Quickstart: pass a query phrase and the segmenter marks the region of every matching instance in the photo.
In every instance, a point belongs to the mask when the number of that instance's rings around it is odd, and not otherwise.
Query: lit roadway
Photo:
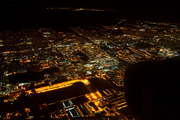
[[[36,93],[41,93],[50,91],[55,90],[62,88],[68,87],[72,85],[73,83],[82,82],[86,85],[89,85],[90,84],[88,80],[86,79],[80,79],[78,80],[73,80],[61,83],[58,83],[53,85],[37,88],[35,89]],[[32,90],[28,90],[28,91],[25,92],[28,93],[30,93],[28,94],[32,93]]]

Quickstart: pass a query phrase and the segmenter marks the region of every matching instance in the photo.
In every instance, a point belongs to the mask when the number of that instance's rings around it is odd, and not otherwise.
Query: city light
[[[127,66],[135,63],[139,63],[145,61],[157,60],[157,61],[180,56],[179,45],[179,23],[175,24],[163,22],[154,22],[138,20],[134,21],[110,17],[113,21],[109,21],[110,24],[101,23],[103,16],[94,26],[86,27],[75,27],[76,25],[69,27],[67,31],[63,28],[59,30],[54,28],[48,28],[24,29],[15,31],[7,30],[0,32],[0,64],[1,69],[0,73],[1,77],[0,88],[0,98],[2,98],[2,104],[3,108],[0,112],[0,116],[4,119],[11,119],[12,116],[20,119],[20,118],[27,115],[27,119],[35,119],[34,112],[39,110],[38,117],[44,117],[51,116],[51,118],[68,119],[79,117],[95,117],[99,115],[108,116],[122,116],[127,108],[124,91],[124,78]],[[115,10],[108,9],[59,7],[50,6],[45,8],[48,12],[52,13],[56,11],[59,14],[66,10],[66,15],[76,14],[74,16],[86,13],[88,19],[92,18],[94,22],[100,15],[100,13],[115,12]],[[56,91],[61,91],[57,94],[61,97],[43,97],[46,96],[51,96]],[[62,17],[66,21],[73,24],[76,18],[71,21]],[[97,18],[93,16],[88,17],[88,13],[93,13]],[[63,22],[61,23],[57,20],[61,25],[66,24]],[[86,15],[80,19],[86,19]],[[20,105],[18,110],[14,109]],[[125,118],[130,116],[124,115]],[[117,24],[113,23],[117,20]],[[13,113],[8,112],[13,110]],[[79,82],[84,84],[78,84]]]

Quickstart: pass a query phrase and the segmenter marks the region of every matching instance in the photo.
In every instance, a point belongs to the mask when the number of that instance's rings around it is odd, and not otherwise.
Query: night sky
[[[1,17],[0,22],[0,26],[4,28],[7,26],[12,26],[16,24],[18,25],[23,22],[30,21],[31,19],[35,20],[35,18],[38,22],[38,16],[43,12],[43,8],[45,10],[46,7],[68,7],[75,8],[82,7],[91,8],[112,9],[120,10],[122,12],[115,16],[115,17],[119,16],[124,15],[123,18],[138,19],[136,20],[141,19],[148,20],[153,21],[151,20],[166,22],[166,21],[173,22],[180,22],[180,19],[179,14],[180,8],[178,3],[179,2],[174,0],[168,1],[157,1],[153,0],[149,1],[135,0],[111,0],[107,1],[91,0],[83,0],[85,1],[79,0],[52,0],[54,1],[41,0],[33,1],[28,0],[24,1],[17,1],[9,2],[11,1],[6,1],[1,4],[0,5],[0,13]]]
[[[165,1],[149,0],[144,1],[140,0],[109,0],[107,1],[91,0],[86,1],[78,0],[41,0],[34,1],[27,0],[23,1],[17,1],[9,2],[11,1],[6,1],[1,4],[1,8],[3,5],[3,7],[7,6],[10,7],[14,5],[16,5],[16,7],[27,7],[32,8],[36,7],[53,6],[61,6],[80,7],[85,7],[104,8],[108,8],[124,10],[134,10],[132,11],[141,10],[152,10],[167,11],[173,12],[174,11],[179,10],[178,3],[177,1],[173,0],[169,1]]]
[[[140,0],[107,0],[109,1],[89,0],[65,0],[40,0],[34,1],[27,0],[23,1],[13,1],[15,2],[6,1],[1,4],[0,5],[2,10],[0,11],[2,12],[6,12],[6,10],[11,10],[19,8],[19,9],[24,10],[31,9],[32,11],[37,9],[39,8],[43,8],[47,6],[56,6],[61,7],[65,6],[70,7],[84,7],[93,8],[112,9],[117,9],[127,13],[130,15],[136,14],[147,15],[159,15],[163,16],[167,15],[167,17],[172,16],[173,16],[176,18],[178,18],[178,13],[180,10],[178,2],[178,1],[173,0],[167,1],[148,0],[144,1]]]

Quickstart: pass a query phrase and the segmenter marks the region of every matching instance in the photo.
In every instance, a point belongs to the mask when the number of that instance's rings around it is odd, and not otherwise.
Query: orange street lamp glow
[[[48,86],[37,88],[35,89],[36,93],[40,93],[49,91],[56,90],[62,88],[68,87],[72,85],[73,83],[82,82],[86,85],[89,85],[90,84],[88,80],[86,79],[81,79],[77,80],[73,80],[61,83],[53,84],[55,85]],[[29,91],[25,91],[30,94],[32,92]]]

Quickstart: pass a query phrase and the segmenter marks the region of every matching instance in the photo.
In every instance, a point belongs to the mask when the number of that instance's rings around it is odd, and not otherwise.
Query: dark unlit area
[[[178,58],[171,58],[173,59],[169,59],[162,61],[153,61],[143,62],[131,65],[127,68],[125,76],[125,94],[127,103],[130,111],[133,116],[138,120],[146,120],[165,119],[177,119],[179,115],[178,114],[178,107],[180,106],[179,101],[180,90],[179,89],[180,69],[179,71],[180,65],[180,59]]]

